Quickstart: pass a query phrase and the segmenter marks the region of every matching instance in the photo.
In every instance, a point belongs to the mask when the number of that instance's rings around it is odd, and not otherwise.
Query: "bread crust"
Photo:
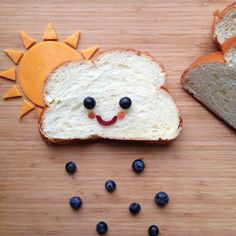
[[[182,73],[181,79],[181,83],[184,87],[185,83],[185,78],[190,71],[191,70],[194,68],[203,64],[213,63],[217,63],[226,64],[226,62],[224,58],[224,55],[231,49],[236,48],[236,37],[229,38],[231,39],[226,40],[222,46],[222,51],[215,52],[202,56],[198,58]]]
[[[216,27],[217,25],[223,18],[227,13],[236,8],[236,2],[234,2],[231,4],[223,10],[221,12],[219,9],[213,13],[214,18],[213,21],[213,30],[212,35],[213,39],[217,44],[220,47],[222,47],[222,44],[220,43],[219,42],[216,35]]]
[[[183,73],[180,80],[183,87],[185,86],[186,82],[185,83],[185,78],[189,73],[192,69],[203,64],[214,63],[220,63],[225,64],[224,56],[222,52],[220,50],[219,52],[215,52],[207,55],[202,56],[195,60]]]
[[[233,48],[235,49],[236,47],[236,36],[233,37],[225,41],[222,45],[222,50],[225,55],[229,50]]]
[[[183,121],[180,115],[179,107],[177,105],[175,101],[172,96],[170,96],[166,87],[166,81],[161,85],[160,89],[164,91],[168,94],[175,104],[178,111],[179,117],[179,124],[177,132],[176,130],[176,134],[173,138],[165,140],[161,139],[155,140],[143,140],[127,139],[129,140],[123,139],[113,139],[105,138],[98,136],[93,136],[88,139],[56,139],[50,138],[44,133],[42,129],[44,113],[46,112],[49,107],[47,105],[43,110],[43,111],[39,120],[39,131],[42,138],[47,144],[73,144],[81,142],[84,143],[93,142],[97,142],[103,140],[112,140],[120,142],[132,142],[136,143],[157,144],[167,144],[177,138],[181,131],[183,126]],[[161,67],[162,71],[165,75],[166,79],[166,75],[164,67],[156,58],[149,54],[149,53],[129,48],[123,49],[125,48],[111,48],[113,49],[108,49],[101,52],[91,60],[90,61],[95,64],[95,63],[99,58],[105,54],[107,54],[114,51],[123,52],[130,52],[130,51],[135,53],[139,56],[143,56],[149,58],[159,66]],[[68,61],[61,64],[56,67],[51,73],[61,66],[69,63],[72,61]],[[87,62],[86,60],[80,60],[76,62],[82,63]],[[45,81],[45,85],[50,77],[48,76]]]

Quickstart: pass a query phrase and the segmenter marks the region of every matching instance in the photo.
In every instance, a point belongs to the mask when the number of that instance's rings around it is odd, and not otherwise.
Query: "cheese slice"
[[[38,119],[39,121],[42,115],[43,111],[43,109],[41,108],[37,108],[36,113]]]
[[[22,96],[19,90],[15,84],[11,89],[6,92],[3,98],[5,99],[3,100],[13,98],[20,97]]]
[[[22,31],[20,31],[20,35],[24,45],[26,49],[28,49],[33,46],[36,42],[36,40],[34,39],[26,33]]]
[[[64,40],[65,43],[74,48],[77,48],[78,43],[80,36],[80,32],[78,31],[68,37]]]
[[[35,108],[32,104],[25,100],[24,100],[20,111],[19,118],[21,118],[27,114],[28,113]]]
[[[4,51],[12,61],[16,64],[18,64],[24,53],[22,51],[7,49],[4,50]]]
[[[100,47],[96,46],[93,46],[95,47],[92,47],[81,50],[81,52],[85,59],[89,60],[98,49]]]
[[[2,77],[9,80],[16,81],[16,69],[14,68],[10,68],[10,69],[0,72],[0,77]]]
[[[58,39],[58,37],[54,29],[54,27],[52,23],[49,23],[45,32],[43,36],[43,40],[46,41],[57,41]]]

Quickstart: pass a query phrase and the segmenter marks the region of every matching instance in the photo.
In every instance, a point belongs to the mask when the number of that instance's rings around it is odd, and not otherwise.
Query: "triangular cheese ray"
[[[81,52],[85,59],[89,60],[98,49],[100,47],[96,46],[93,46],[95,47],[92,47],[81,50]]]
[[[0,72],[0,77],[2,77],[6,79],[13,80],[11,81],[16,81],[16,69],[14,68],[10,68],[10,69]]]
[[[76,32],[65,39],[64,42],[70,46],[76,49],[77,47],[80,36],[80,32],[78,31]]]
[[[20,35],[24,45],[26,49],[28,49],[33,46],[36,42],[36,40],[31,37],[31,36],[26,33],[22,31],[20,31]]]
[[[54,29],[54,27],[52,23],[49,23],[45,32],[43,36],[43,40],[46,41],[57,41],[58,39],[58,37]]]
[[[24,52],[16,50],[6,49],[4,51],[12,61],[16,64],[18,64],[24,53]]]
[[[39,121],[43,113],[43,109],[42,108],[38,108],[37,107],[36,114]]]
[[[6,92],[3,98],[6,99],[14,98],[19,97],[21,97],[22,96],[19,90],[15,84],[11,89]]]
[[[35,108],[32,104],[25,100],[24,100],[22,105],[21,108],[19,116],[19,118],[21,118],[27,114],[28,113]]]

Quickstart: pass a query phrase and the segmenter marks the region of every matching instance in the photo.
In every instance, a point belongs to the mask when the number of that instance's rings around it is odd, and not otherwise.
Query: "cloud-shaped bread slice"
[[[227,123],[236,129],[236,38],[233,38],[226,40],[222,46],[223,52],[216,52],[199,58],[183,73],[182,78],[182,84],[185,89],[210,110]]]
[[[172,98],[164,87],[165,81],[165,74],[162,66],[151,56],[146,53],[134,50],[114,49],[103,52],[92,61],[80,62],[82,61],[73,61],[62,65],[54,70],[49,76],[44,88],[44,100],[47,106],[41,118],[40,125],[40,132],[49,142],[60,143],[66,143],[71,141],[75,141],[101,138],[108,139],[142,141],[163,142],[171,140],[177,137],[181,130],[181,120],[178,109]]]

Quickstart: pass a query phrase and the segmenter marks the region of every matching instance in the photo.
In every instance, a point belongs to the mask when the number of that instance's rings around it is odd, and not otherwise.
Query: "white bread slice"
[[[183,87],[199,101],[215,114],[235,129],[236,129],[236,38],[228,39],[223,45],[224,52],[217,52],[201,57],[194,62],[183,74],[181,79]]]
[[[73,141],[96,139],[102,138],[107,139],[143,141],[160,142],[172,140],[178,136],[181,130],[181,120],[177,106],[167,91],[163,88],[165,81],[165,74],[162,66],[152,57],[146,53],[129,49],[112,49],[99,54],[93,61],[80,62],[82,61],[73,61],[56,68],[49,76],[44,89],[44,100],[48,107],[43,114],[40,124],[40,132],[47,141],[57,143],[66,143]],[[83,105],[83,101],[85,97],[92,97],[96,99],[96,106],[92,111],[103,118],[106,121],[111,120],[120,111],[126,112],[124,119],[119,119],[113,124],[109,126],[102,126],[96,119],[89,119],[88,114],[92,110],[87,110]],[[132,101],[132,105],[129,109],[125,110],[119,107],[119,100],[126,96],[130,97]]]
[[[226,40],[236,36],[236,4],[234,1],[234,3],[227,7],[227,8],[220,12],[219,10],[214,13],[213,36],[213,37],[219,45],[222,45]]]

